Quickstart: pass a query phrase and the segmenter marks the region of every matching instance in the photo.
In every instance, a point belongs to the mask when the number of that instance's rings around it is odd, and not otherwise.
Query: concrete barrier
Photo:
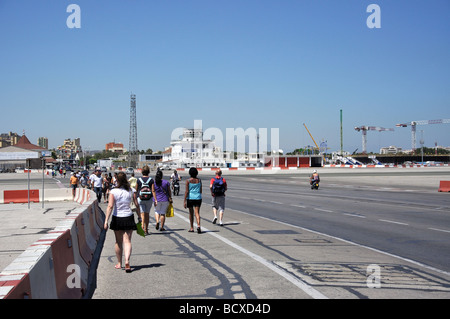
[[[95,193],[86,189],[77,189],[74,200],[80,204],[80,208],[75,209],[51,231],[32,244],[18,257],[0,273],[0,299],[22,299],[26,298],[39,299],[80,299],[89,291],[91,267],[94,256],[103,231],[104,214],[98,205]],[[72,200],[71,188],[69,192],[56,190],[49,198],[64,200]]]
[[[94,201],[93,204],[93,206],[95,210],[95,216],[96,222],[100,229],[103,229],[104,223],[104,215],[102,211],[98,205],[98,201]]]
[[[95,243],[97,242],[100,236],[101,231],[101,227],[97,224],[96,213],[96,209],[94,203],[90,204],[87,210],[89,218],[90,233]]]
[[[28,274],[18,274],[14,275],[0,275],[0,299],[7,295],[11,299],[29,299],[31,295],[31,289],[30,282]]]
[[[58,189],[45,189],[44,192],[44,201],[50,201],[48,202],[59,201],[71,201],[73,196],[72,195],[72,189],[66,188],[62,188]],[[40,201],[42,201],[42,197],[40,197]]]
[[[93,250],[91,250],[90,243],[90,235],[85,230],[85,217],[83,213],[80,213],[75,220],[77,233],[77,237],[79,249],[79,253],[87,265],[91,265],[90,264],[92,257]]]
[[[86,263],[80,252],[79,237],[78,229],[76,224],[73,219],[67,219],[65,222],[60,224],[58,228],[57,226],[54,231],[59,231],[67,229],[70,229],[71,239],[71,243],[73,248],[74,258],[74,262],[79,268],[79,277],[82,287],[88,287],[90,264]]]
[[[72,242],[72,237],[69,230],[67,230],[59,236],[51,245],[55,278],[56,291],[58,299],[80,299],[83,295],[87,285],[81,285],[81,281],[79,277],[69,286],[68,283],[68,274],[76,268],[69,268],[73,265],[75,265],[74,254]],[[74,287],[71,287],[73,283]]]
[[[25,298],[41,298],[54,299],[57,297],[55,279],[53,268],[52,254],[50,248],[49,241],[39,240],[30,246],[0,273],[0,277],[27,274],[30,286],[29,292],[25,291],[19,286],[13,286],[7,294],[1,297],[5,299],[21,297]],[[15,292],[17,288],[19,291]]]
[[[438,190],[438,192],[450,192],[450,181],[440,181],[440,186]]]

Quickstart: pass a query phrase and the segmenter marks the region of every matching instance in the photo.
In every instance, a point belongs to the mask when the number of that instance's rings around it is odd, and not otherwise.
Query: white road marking
[[[300,205],[291,204],[290,206],[300,208],[306,208],[306,206]]]
[[[342,213],[345,215],[352,217],[367,218],[365,216],[361,215],[352,214],[348,213]]]
[[[334,236],[323,233],[299,226],[283,222],[268,218],[245,212],[233,209],[233,211],[255,217],[277,223],[313,233],[318,235],[323,236],[344,242],[359,247],[363,248],[392,257],[398,259],[402,260],[406,262],[414,264],[420,267],[440,273],[450,277],[450,272],[445,271],[416,261],[390,253],[371,247],[360,244],[344,239]]]
[[[202,226],[202,229],[206,231],[206,233],[220,240],[230,246],[252,258],[292,283],[314,299],[329,299],[327,297],[312,287],[296,277],[292,275],[288,272],[278,267],[269,261],[258,255],[240,246],[226,238],[222,236],[210,231],[206,228]],[[179,217],[189,223],[189,219],[175,212],[175,216]]]
[[[324,212],[333,213],[333,211],[324,209],[314,208],[314,210],[320,211]]]
[[[433,228],[428,228],[428,229],[437,231],[450,233],[450,231],[449,230],[445,230]]]
[[[410,224],[399,222],[393,221],[381,219],[378,220],[380,221],[390,223],[402,225],[408,226]]]
[[[283,205],[283,203],[275,201],[268,201],[271,203],[279,205]]]

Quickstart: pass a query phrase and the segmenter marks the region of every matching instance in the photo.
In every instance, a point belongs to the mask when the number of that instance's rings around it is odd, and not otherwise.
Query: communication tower
[[[136,110],[136,96],[135,94],[131,94],[130,99],[131,97],[130,106],[130,121],[129,144],[129,156],[128,158],[129,166],[134,167],[136,167],[138,160],[138,158],[137,131]]]

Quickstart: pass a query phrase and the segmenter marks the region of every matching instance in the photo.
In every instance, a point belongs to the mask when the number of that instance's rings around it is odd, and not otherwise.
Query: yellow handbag
[[[169,205],[166,212],[166,217],[173,217],[174,215],[174,209],[172,203],[169,203]]]

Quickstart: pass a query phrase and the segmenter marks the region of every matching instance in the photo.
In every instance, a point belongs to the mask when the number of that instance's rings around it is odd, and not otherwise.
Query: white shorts
[[[165,215],[168,207],[169,206],[169,202],[168,201],[164,201],[162,202],[158,202],[156,206],[155,204],[155,213],[161,215]]]

